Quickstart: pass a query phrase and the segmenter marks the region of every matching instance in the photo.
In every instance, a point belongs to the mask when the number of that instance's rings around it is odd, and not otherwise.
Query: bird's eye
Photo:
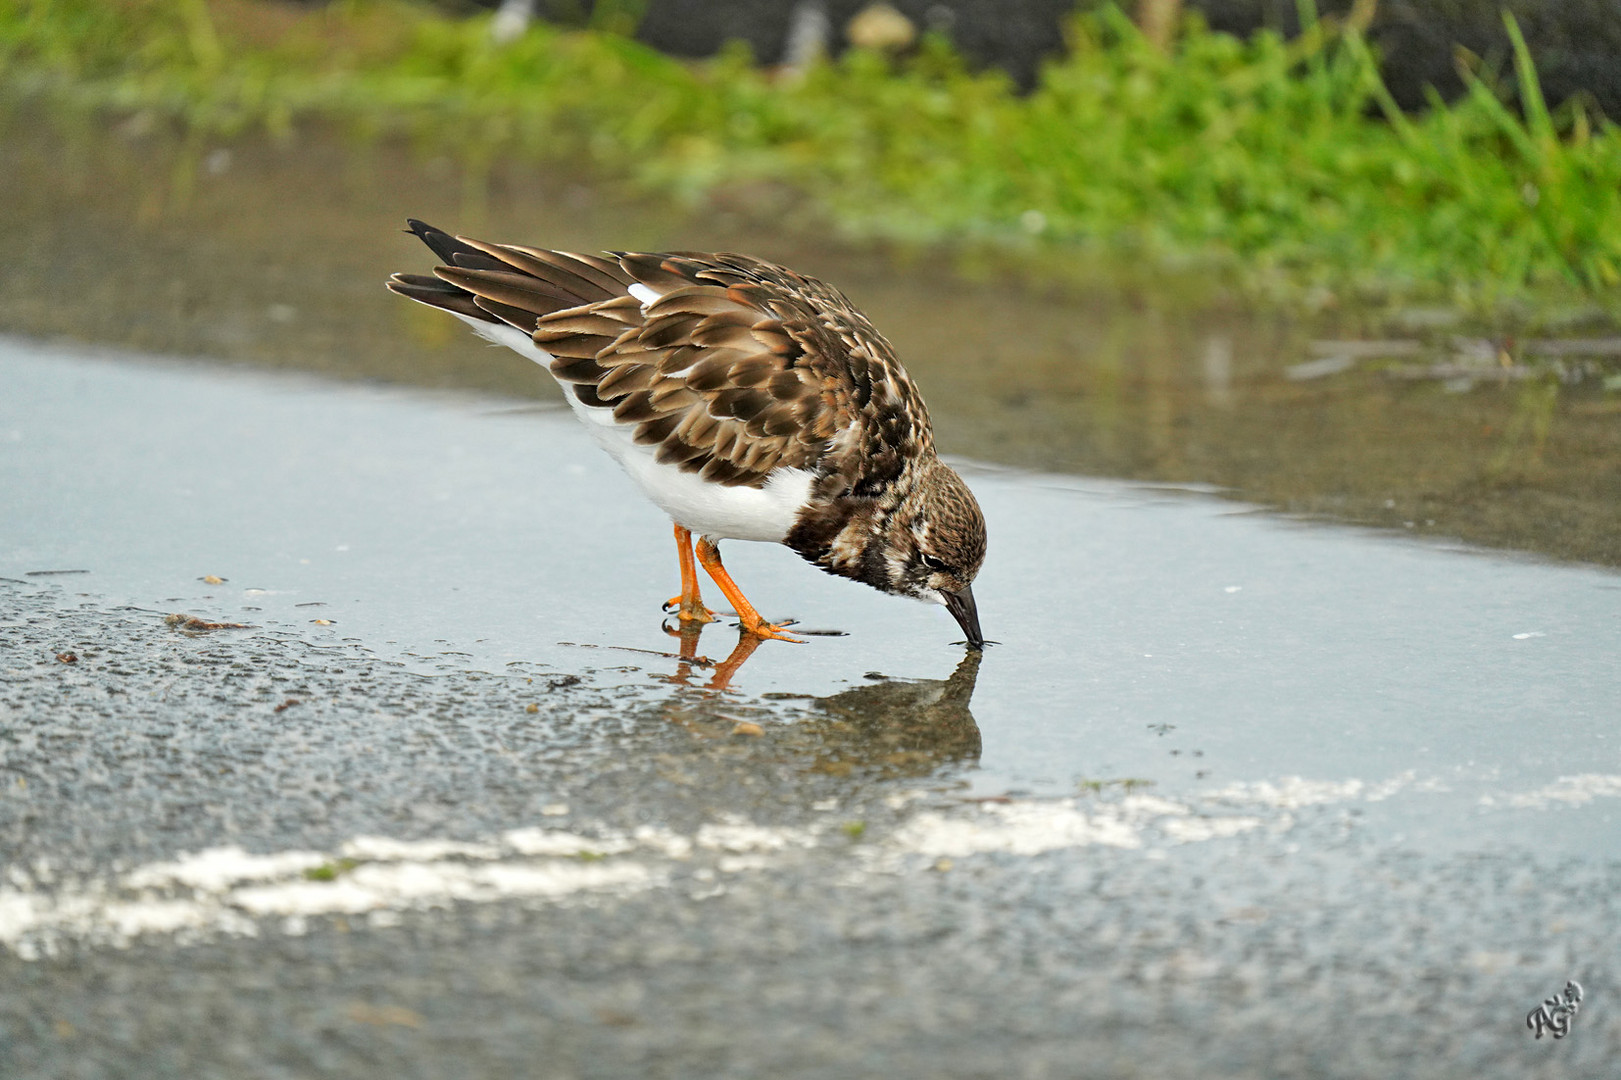
[[[947,563],[929,554],[922,554],[919,559],[925,567],[931,571],[937,573],[949,573],[951,569]]]

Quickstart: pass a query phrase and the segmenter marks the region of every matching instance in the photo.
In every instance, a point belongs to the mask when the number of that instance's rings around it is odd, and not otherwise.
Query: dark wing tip
[[[417,236],[422,241],[447,264],[456,265],[458,256],[468,257],[487,258],[474,248],[458,240],[453,236],[418,219],[408,218],[406,231]]]

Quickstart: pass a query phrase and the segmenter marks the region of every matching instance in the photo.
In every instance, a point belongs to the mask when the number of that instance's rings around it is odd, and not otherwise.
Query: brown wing
[[[614,260],[451,238],[413,222],[413,229],[453,266],[436,268],[434,279],[396,274],[392,289],[465,315],[506,322],[533,334],[536,345],[555,356],[551,371],[585,405],[611,409],[618,422],[635,426],[636,441],[656,448],[657,459],[723,484],[760,486],[777,467],[796,467],[837,474],[841,491],[861,496],[899,475],[909,458],[933,445],[925,408],[887,342],[839,292],[813,279],[739,255],[619,253]],[[645,310],[626,290],[637,281],[662,295]]]
[[[668,312],[665,334],[707,351],[703,362],[689,371],[688,386],[711,403],[707,411],[716,417],[730,409],[759,407],[757,424],[777,419],[785,435],[775,463],[838,475],[829,493],[867,495],[884,487],[914,461],[933,451],[927,408],[887,341],[842,293],[820,281],[742,255],[681,253],[664,255],[620,253],[619,264],[638,281],[666,294],[648,312],[649,321]],[[772,392],[780,404],[735,393],[751,383]],[[809,391],[797,399],[786,392],[790,375]]]

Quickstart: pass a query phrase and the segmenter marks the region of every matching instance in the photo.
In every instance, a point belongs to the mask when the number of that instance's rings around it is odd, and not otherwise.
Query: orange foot
[[[722,564],[716,544],[707,537],[701,537],[695,547],[698,561],[732,603],[744,632],[762,638],[802,643],[806,641],[787,634],[783,627],[765,622],[741,591]]]
[[[806,643],[805,639],[792,636],[786,632],[786,624],[773,624],[765,622],[755,612],[753,622],[745,619],[740,615],[740,626],[745,633],[764,639],[779,640],[796,643]],[[794,620],[789,620],[790,625]]]
[[[676,614],[682,625],[691,622],[703,624],[719,621],[714,611],[702,604],[701,600],[695,600],[690,606],[682,596],[675,596],[666,601],[661,608],[667,614]]]

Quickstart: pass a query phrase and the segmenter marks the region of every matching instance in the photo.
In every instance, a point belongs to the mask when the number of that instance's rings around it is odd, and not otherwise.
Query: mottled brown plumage
[[[429,276],[395,274],[390,289],[473,322],[514,326],[550,358],[550,373],[588,410],[607,410],[658,463],[724,487],[767,490],[779,477],[807,477],[809,493],[785,527],[782,542],[825,570],[887,591],[946,602],[977,647],[981,640],[970,587],[986,550],[983,518],[966,484],[936,456],[927,407],[887,341],[837,289],[792,271],[737,254],[618,253],[606,258],[454,238],[414,220],[410,228],[446,263]]]

